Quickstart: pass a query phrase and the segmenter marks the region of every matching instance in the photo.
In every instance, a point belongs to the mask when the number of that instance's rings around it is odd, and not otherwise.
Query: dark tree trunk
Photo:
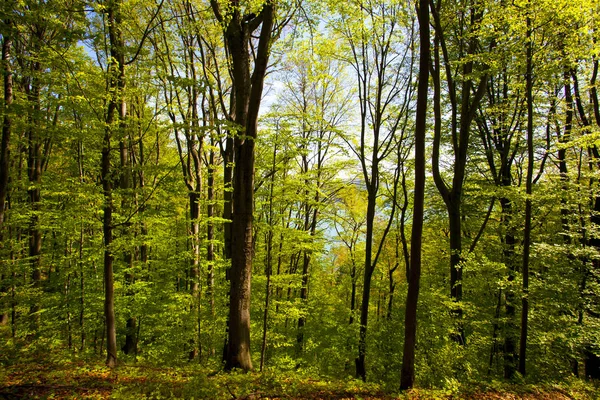
[[[3,243],[4,237],[4,228],[5,214],[7,207],[8,184],[9,180],[10,143],[10,139],[12,128],[12,117],[11,119],[13,96],[13,85],[11,64],[12,42],[12,32],[5,32],[2,44],[2,62],[0,66],[3,72],[3,97],[4,95],[2,134],[0,146],[0,243]],[[4,325],[8,323],[9,319],[8,311],[0,307],[0,325]],[[3,274],[0,277],[0,291],[7,293],[9,289],[9,285],[3,282],[8,277]],[[3,21],[9,30],[11,26],[10,21]]]
[[[233,81],[233,95],[235,99],[235,122],[238,130],[234,139],[233,208],[231,231],[231,259],[229,321],[227,347],[225,358],[225,368],[229,370],[235,368],[246,370],[252,370],[250,350],[250,291],[253,251],[253,212],[255,141],[257,134],[257,121],[268,62],[274,21],[274,8],[272,2],[265,2],[259,15],[242,15],[240,9],[236,7],[222,10],[217,1],[211,0],[211,4],[215,17],[225,25],[225,42],[228,48],[231,61],[231,73]],[[254,68],[251,75],[250,69],[252,61],[249,51],[252,33],[261,26],[259,37],[252,57]]]
[[[428,0],[419,0],[418,6],[419,34],[419,68],[416,118],[415,123],[415,182],[413,202],[413,221],[411,235],[410,266],[409,270],[407,299],[406,306],[403,358],[401,375],[400,390],[406,390],[414,387],[415,373],[414,369],[415,359],[417,320],[417,308],[420,284],[421,266],[421,251],[424,205],[425,175],[425,144],[427,124],[427,113],[428,81],[430,62],[429,4]]]
[[[29,186],[27,191],[32,214],[29,223],[29,258],[31,266],[33,285],[36,288],[40,289],[42,281],[41,260],[42,238],[42,233],[39,226],[39,218],[38,213],[40,205],[41,197],[42,155],[42,146],[39,134],[40,125],[41,103],[40,95],[41,91],[38,75],[41,71],[41,65],[38,61],[34,61],[32,67],[32,73],[34,76],[28,78],[32,83],[26,85],[27,98],[32,107],[29,111],[28,121],[30,125],[27,130],[27,145],[28,149],[27,168],[29,182]],[[35,332],[39,327],[40,298],[36,295],[31,311],[33,315],[33,328]],[[41,41],[41,36],[35,39]]]
[[[597,354],[598,348],[596,343],[585,343],[582,347],[581,351],[583,356],[585,374],[588,379],[600,379],[600,358]],[[593,116],[597,126],[600,127],[600,104],[596,84],[599,67],[599,62],[597,58],[593,60],[593,70],[590,82],[589,96],[592,104]],[[576,72],[571,70],[575,102],[576,107],[582,124],[586,130],[590,128],[591,122],[586,113],[580,93]],[[588,265],[584,266],[581,280],[579,286],[580,297],[583,304],[585,304],[584,293],[588,288],[587,280],[597,276],[600,269],[600,262],[595,258],[591,263],[591,269]],[[593,206],[593,211],[590,218],[590,223],[594,228],[600,226],[600,196],[595,196],[592,198]],[[583,324],[584,317],[593,318],[597,318],[597,313],[590,313],[589,305],[583,305],[579,315],[578,324]],[[584,227],[582,240],[597,250],[600,249],[600,238],[593,236],[587,240]],[[588,150],[590,158],[593,156],[597,168],[600,168],[600,153],[596,145],[592,145]]]
[[[106,364],[110,367],[116,366],[117,358],[116,323],[114,305],[114,257],[110,248],[113,241],[113,211],[114,207],[112,195],[114,182],[114,174],[111,168],[111,143],[115,127],[121,127],[120,121],[124,115],[123,103],[122,99],[125,81],[124,69],[123,40],[121,28],[121,0],[113,0],[108,2],[106,11],[108,18],[108,23],[111,61],[108,70],[109,96],[106,115],[106,125],[102,151],[101,172],[104,200],[103,232],[104,240],[104,287],[105,291],[104,310],[107,355]],[[115,116],[119,120],[115,124]]]
[[[365,260],[364,267],[363,288],[360,318],[358,356],[355,362],[356,366],[356,377],[366,381],[366,367],[365,363],[366,349],[366,339],[368,320],[368,316],[372,275],[374,270],[374,266],[372,260],[373,234],[375,211],[376,193],[372,188],[368,194],[367,205],[366,226]],[[374,171],[371,176],[374,181],[378,179],[378,172]]]
[[[214,216],[214,203],[215,199],[214,192],[214,172],[215,154],[211,147],[209,156],[207,180],[207,255],[206,257],[208,266],[207,277],[207,294],[211,317],[215,316],[214,278],[214,265],[215,261],[214,246],[214,223],[211,221]]]
[[[461,227],[462,213],[462,197],[471,129],[471,125],[480,102],[485,92],[488,77],[484,74],[480,79],[476,88],[472,79],[472,75],[475,64],[472,60],[463,63],[460,74],[452,72],[444,29],[440,21],[439,10],[432,2],[431,9],[434,19],[433,25],[436,33],[435,40],[435,62],[433,75],[435,88],[434,95],[434,109],[435,119],[432,170],[435,184],[446,205],[449,221],[450,259],[450,298],[455,304],[452,310],[452,314],[455,318],[456,322],[451,338],[459,344],[465,344],[466,340],[462,323],[462,307],[459,303],[462,299],[462,271],[461,267],[462,235]],[[452,173],[452,182],[450,186],[443,179],[439,169],[442,120],[440,71],[441,67],[440,58],[440,50],[442,50],[451,107],[451,134],[454,163]],[[483,12],[475,7],[474,2],[470,2],[465,11],[468,15],[469,24],[464,26],[464,33],[470,33],[471,37],[467,40],[460,42],[463,47],[461,51],[473,56],[478,50],[479,44],[478,37],[474,34]],[[460,91],[454,79],[461,79]]]
[[[504,331],[504,346],[503,350],[504,356],[504,377],[507,379],[512,379],[516,371],[518,358],[516,353],[517,331],[517,327],[515,319],[515,295],[514,290],[510,285],[515,280],[517,271],[514,251],[515,249],[516,240],[511,226],[512,222],[512,202],[506,198],[501,198],[500,202],[502,210],[502,221],[505,227],[503,256],[505,265],[508,267],[508,277],[509,287],[505,291],[505,309],[506,323]],[[508,176],[509,181],[511,176]]]
[[[79,302],[80,302],[79,325],[81,333],[80,346],[80,351],[83,352],[85,348],[86,335],[85,328],[85,280],[84,267],[83,256],[84,234],[84,230],[83,219],[80,226],[79,251],[79,259],[78,259],[80,279],[80,297]]]
[[[193,330],[193,337],[190,343],[192,347],[189,353],[189,359],[192,360],[199,356],[200,349],[199,336],[200,324],[199,305],[200,283],[199,279],[200,263],[200,221],[199,221],[201,209],[200,200],[200,191],[189,192],[190,222],[190,230],[192,253],[191,265],[189,272],[189,281],[190,293],[194,302],[191,308],[194,329]]]
[[[123,192],[121,208],[125,213],[132,205],[131,197],[133,197],[131,190],[133,186],[131,170],[131,166],[128,140],[124,137],[126,128],[125,121],[127,110],[126,104],[123,98],[121,98],[120,110],[119,131],[121,136],[119,142],[120,168],[119,172],[120,178],[119,185]],[[137,338],[136,340],[137,323],[134,315],[129,315],[126,322],[126,328],[125,343],[121,349],[126,355],[135,353]],[[132,289],[132,287],[135,282],[135,275],[133,271],[134,265],[134,256],[132,248],[127,248],[123,254],[123,259],[128,272],[125,273],[126,296],[131,299],[135,295]],[[127,222],[123,224],[122,235],[127,236],[131,230],[131,223]]]
[[[526,355],[528,326],[529,296],[529,268],[531,241],[532,219],[532,200],[531,200],[533,181],[534,155],[534,149],[533,136],[534,132],[533,119],[533,73],[532,69],[533,57],[533,51],[531,19],[528,13],[527,17],[526,70],[526,87],[527,119],[527,152],[528,156],[526,180],[526,188],[525,221],[523,247],[522,290],[521,329],[520,335],[519,354],[519,364],[518,368],[519,372],[522,376],[526,376]]]
[[[269,230],[267,234],[267,250],[265,268],[265,272],[267,279],[265,291],[265,302],[263,316],[263,329],[261,350],[260,363],[260,372],[264,368],[267,345],[268,319],[270,302],[271,288],[272,262],[272,254],[274,230],[274,214],[273,210],[275,177],[276,175],[275,170],[276,166],[277,146],[276,144],[273,149],[273,154],[271,175],[269,199],[268,220]]]
[[[11,108],[13,100],[13,84],[11,64],[12,41],[12,37],[9,32],[8,34],[4,34],[2,46],[2,62],[1,66],[3,71],[3,87],[4,103],[2,133],[0,148],[0,241],[3,233],[8,190],[10,149],[10,139],[12,128]],[[4,21],[9,28],[11,26],[10,21]]]

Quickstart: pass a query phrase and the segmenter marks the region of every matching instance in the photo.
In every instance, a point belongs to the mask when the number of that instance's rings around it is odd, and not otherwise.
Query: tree
[[[465,344],[465,336],[460,320],[462,316],[462,270],[461,266],[462,254],[462,198],[472,123],[479,104],[484,95],[487,82],[486,66],[477,60],[476,56],[482,45],[478,32],[484,11],[476,2],[470,1],[463,8],[455,9],[441,2],[430,4],[433,17],[434,39],[434,57],[432,75],[434,86],[434,110],[435,120],[432,165],[434,182],[445,203],[448,217],[450,250],[450,298],[456,303],[451,313],[458,319],[456,331],[451,335],[455,342]],[[453,161],[450,185],[445,181],[440,168],[440,151],[442,140],[442,88],[441,83],[442,67],[445,71],[445,80],[450,106],[450,138]],[[450,19],[449,26],[444,25],[443,16]],[[456,32],[458,37],[449,38],[449,32]],[[452,24],[456,24],[457,30],[453,31]],[[449,44],[454,44],[457,48],[450,48]],[[457,61],[460,66],[455,68]]]
[[[231,72],[233,87],[235,123],[237,131],[234,138],[234,164],[232,234],[231,252],[232,258],[230,281],[231,285],[227,349],[225,357],[226,369],[240,368],[244,370],[252,370],[252,363],[250,353],[250,292],[252,265],[252,236],[254,177],[254,151],[257,134],[257,123],[263,88],[275,26],[275,4],[269,0],[259,5],[258,9],[246,8],[238,1],[228,2],[227,7],[222,7],[216,0],[211,0],[211,5],[216,18],[223,25],[224,37],[231,59]],[[260,26],[260,32],[258,42],[255,47],[251,36]],[[255,58],[251,60],[250,47],[255,51]],[[251,74],[250,67],[253,62],[254,68]]]
[[[428,85],[430,58],[429,9],[428,0],[420,0],[417,10],[419,25],[419,67],[417,101],[417,109],[415,119],[415,186],[413,198],[413,217],[411,237],[411,245],[410,266],[407,276],[409,286],[407,296],[405,320],[405,339],[400,389],[405,390],[410,388],[414,385],[415,373],[414,368],[415,358],[417,319],[417,308],[420,285],[421,263],[421,245],[423,225],[425,178],[425,146],[427,115]]]
[[[350,54],[344,58],[355,73],[357,84],[359,115],[359,130],[358,140],[348,135],[341,135],[360,163],[362,178],[368,194],[367,199],[365,248],[365,261],[362,296],[358,355],[356,359],[356,376],[366,381],[366,367],[365,362],[367,338],[367,330],[372,277],[396,211],[396,202],[392,201],[391,210],[387,225],[378,241],[374,236],[375,211],[380,194],[379,190],[381,181],[380,169],[395,147],[404,141],[406,135],[408,106],[412,96],[412,59],[409,51],[413,38],[412,26],[403,26],[398,23],[399,16],[406,15],[405,3],[399,2],[383,2],[376,1],[363,4],[353,3],[352,9],[337,10],[341,15],[341,20],[338,28]],[[400,173],[396,168],[392,185],[395,198]]]

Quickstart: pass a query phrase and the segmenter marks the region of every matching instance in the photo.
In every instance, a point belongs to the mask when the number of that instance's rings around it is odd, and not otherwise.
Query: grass
[[[513,385],[500,382],[493,382],[478,386],[439,390],[427,389],[415,389],[402,393],[390,393],[385,391],[378,384],[361,382],[353,379],[339,380],[311,377],[307,372],[277,372],[273,371],[245,373],[212,371],[197,365],[190,365],[172,368],[143,365],[121,365],[111,370],[99,363],[56,360],[52,361],[15,363],[0,369],[0,399],[211,399],[250,399],[396,399],[415,400],[426,399],[511,400],[515,399],[538,400],[561,400],[566,399],[591,400],[600,398],[599,387],[579,380],[572,380],[561,384]]]

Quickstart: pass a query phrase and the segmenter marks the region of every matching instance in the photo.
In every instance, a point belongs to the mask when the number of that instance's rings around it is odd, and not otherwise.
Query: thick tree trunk
[[[214,14],[225,26],[225,39],[231,60],[231,72],[233,80],[233,93],[235,100],[235,121],[238,131],[234,140],[233,207],[231,230],[231,252],[230,293],[228,339],[225,354],[225,368],[229,370],[235,368],[246,370],[252,370],[250,350],[250,292],[253,252],[253,238],[252,233],[254,198],[254,177],[255,141],[257,134],[257,123],[265,76],[268,63],[274,20],[274,8],[271,2],[265,2],[259,15],[242,15],[240,9],[236,7],[222,10],[217,0],[210,0]],[[251,35],[262,24],[255,52],[252,58],[255,69],[250,73],[251,60],[249,50]]]

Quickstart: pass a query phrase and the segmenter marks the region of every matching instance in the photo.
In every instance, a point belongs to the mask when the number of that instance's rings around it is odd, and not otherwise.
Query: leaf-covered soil
[[[138,365],[123,365],[111,370],[99,364],[90,364],[82,362],[43,362],[14,364],[0,368],[0,399],[217,399],[245,399],[249,400],[270,399],[394,399],[417,400],[425,399],[506,400],[520,399],[533,400],[599,399],[600,394],[594,386],[583,382],[558,385],[512,385],[498,384],[494,387],[465,388],[450,390],[415,389],[404,393],[389,393],[376,384],[364,383],[355,380],[335,381],[316,379],[293,373],[276,373],[272,372],[243,374],[237,373],[228,374],[203,370],[197,367],[162,368]]]

